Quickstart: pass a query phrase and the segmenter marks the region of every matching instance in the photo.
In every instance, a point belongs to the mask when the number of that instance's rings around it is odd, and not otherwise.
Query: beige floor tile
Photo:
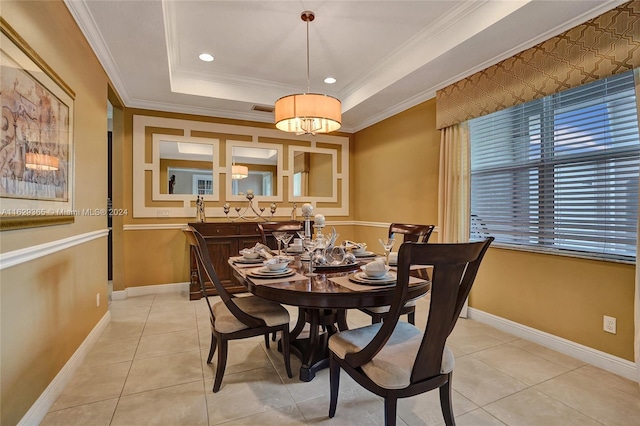
[[[497,346],[504,343],[504,342],[496,338],[466,327],[460,327],[456,326],[450,335],[447,341],[447,345],[457,350],[466,354],[473,353],[482,350]]]
[[[507,344],[514,346],[532,353],[538,356],[570,369],[576,369],[586,364],[585,362],[545,347],[533,342],[522,339],[518,339]]]
[[[471,354],[472,357],[478,359],[491,366],[528,385],[534,385],[567,372],[568,368],[564,367],[542,358],[524,350],[511,346],[505,345],[501,345],[496,347]]]
[[[190,309],[181,307],[176,309],[164,309],[152,310],[146,323],[144,330],[143,335],[159,334],[162,333],[192,329],[196,329],[198,325],[197,322],[194,308]]]
[[[122,339],[128,339],[135,338],[139,339],[145,326],[145,321],[117,321],[112,319],[112,321],[108,324],[98,340],[101,341],[110,341]]]
[[[481,408],[472,411],[464,414],[455,418],[456,424],[458,426],[504,426],[504,423],[497,419],[489,413]]]
[[[147,335],[143,335],[141,339],[137,350],[135,354],[135,359],[146,358],[184,352],[196,351],[200,349],[198,334],[196,328],[188,330],[166,333]]]
[[[257,425],[266,426],[297,426],[306,425],[304,418],[296,405],[292,405],[290,406],[282,407],[239,419],[229,422],[224,423],[224,425],[242,425],[253,426]]]
[[[452,384],[455,391],[459,392],[465,397],[479,406],[483,406],[489,403],[505,397],[521,390],[527,387],[527,385],[500,371],[476,359],[469,356],[465,356],[456,359],[453,374]]]
[[[112,301],[110,308],[112,321],[52,408],[42,425],[71,424],[109,424],[114,413],[113,424],[217,424],[223,422],[242,425],[269,424],[279,425],[320,423],[330,425],[383,424],[383,400],[360,386],[343,371],[341,375],[340,394],[336,418],[328,419],[329,395],[328,369],[320,370],[313,381],[306,383],[298,380],[300,361],[293,355],[291,359],[294,378],[286,377],[282,356],[274,342],[267,350],[262,336],[230,342],[228,365],[220,392],[212,394],[216,357],[212,366],[205,363],[210,341],[209,314],[204,300],[190,302],[187,295],[174,293]],[[453,401],[457,424],[461,426],[580,424],[631,425],[640,415],[640,387],[635,383],[534,343],[519,339],[472,320],[460,319],[449,342],[456,357],[453,379]],[[398,424],[443,425],[438,390],[398,401]],[[351,328],[369,325],[372,318],[357,310],[349,310],[348,323]],[[427,320],[428,300],[420,299],[417,306],[417,324]],[[291,315],[292,329],[298,314],[297,307],[286,306]],[[554,377],[557,368],[566,372]],[[547,380],[530,388],[526,383],[536,383]]]
[[[600,423],[589,417],[555,399],[533,389],[529,388],[483,407],[482,408],[503,422],[508,425],[537,426],[541,425],[550,426],[598,426]]]
[[[599,382],[603,386],[610,389],[615,389],[626,393],[636,398],[640,398],[640,387],[639,383],[606,371],[592,365],[586,365],[574,371],[585,375]]]
[[[333,426],[338,425],[356,425],[360,426],[379,425],[384,425],[384,403],[382,399],[362,388],[352,393],[346,393],[341,390],[339,394],[335,417],[330,419],[328,416],[330,399],[328,394],[309,400],[298,403],[298,406],[308,424]],[[397,417],[397,426],[407,425],[401,418]]]
[[[398,400],[398,416],[409,425],[438,425],[444,423],[444,419],[440,404],[439,389],[434,390],[408,398],[403,398]],[[457,392],[453,390],[452,395],[452,403],[454,412],[454,416],[458,416],[478,408],[477,405],[467,399]]]
[[[203,380],[194,382],[131,395],[120,398],[111,426],[175,425],[208,425],[206,400],[203,390]]]
[[[559,401],[607,425],[629,425],[632,419],[640,419],[640,399],[618,390],[610,388],[595,378],[573,371],[535,386],[534,388]]]
[[[109,399],[120,396],[128,373],[132,362],[124,362],[105,366],[81,368],[74,374],[70,382],[63,391],[51,408],[51,411],[82,405],[90,403]]]
[[[211,392],[213,385],[213,379],[205,380],[207,404],[210,424],[215,424],[238,419],[276,409],[293,405],[295,402],[278,376],[272,368],[264,368],[232,374],[225,374],[220,390],[216,393]]]
[[[88,425],[97,426],[109,426],[111,422],[116,406],[118,402],[118,398],[115,398],[56,411],[50,411],[39,425],[42,426],[84,426]]]
[[[471,319],[459,318],[457,322],[456,326],[465,327],[475,332],[481,333],[499,340],[503,342],[509,342],[514,341],[519,339],[516,336],[502,331],[490,326]]]
[[[229,342],[227,364],[225,370],[225,375],[263,368],[272,368],[271,363],[260,342],[253,339],[243,339]],[[204,373],[206,378],[213,380],[215,376],[218,354],[217,349],[210,365],[205,363],[210,349],[207,345],[207,349],[201,350],[201,356]],[[282,356],[280,353],[280,359],[282,363]],[[274,350],[275,343],[271,349]]]
[[[83,362],[83,367],[98,366],[112,364],[129,361],[132,361],[140,339],[136,337],[135,338],[112,340],[101,340],[97,341]]]
[[[203,376],[200,351],[193,351],[182,353],[134,360],[131,366],[131,370],[127,378],[122,395],[129,395],[135,393],[201,380]]]

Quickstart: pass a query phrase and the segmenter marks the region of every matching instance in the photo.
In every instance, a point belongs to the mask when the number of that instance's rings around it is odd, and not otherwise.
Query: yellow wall
[[[107,311],[107,243],[104,237],[71,247],[43,257],[0,270],[0,348],[1,425],[16,424],[33,404]],[[36,2],[2,0],[2,16],[46,62],[76,94],[74,105],[74,151],[75,169],[74,209],[106,208],[107,188],[107,76],[62,1]],[[73,224],[1,232],[0,250],[3,254],[12,251],[106,229],[106,216],[77,216]],[[101,294],[102,305],[96,308],[96,296]]]
[[[363,222],[401,222],[425,224],[437,224],[439,146],[440,134],[435,128],[435,98],[390,118],[356,133],[353,154],[353,166],[351,172],[353,195],[352,205],[355,220]],[[358,226],[355,230],[357,239],[368,244],[370,249],[377,250],[382,248],[377,239],[387,235],[387,228],[379,228]],[[436,240],[438,236],[434,234],[431,239]]]

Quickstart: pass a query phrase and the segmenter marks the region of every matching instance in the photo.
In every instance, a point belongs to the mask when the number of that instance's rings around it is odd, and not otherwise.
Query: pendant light
[[[275,104],[275,124],[277,129],[287,132],[291,132],[301,135],[314,135],[318,133],[325,133],[337,130],[341,127],[341,104],[340,100],[325,94],[310,93],[309,50],[309,23],[315,19],[314,13],[310,11],[303,11],[300,18],[306,23],[307,29],[307,93],[288,95],[277,100]]]

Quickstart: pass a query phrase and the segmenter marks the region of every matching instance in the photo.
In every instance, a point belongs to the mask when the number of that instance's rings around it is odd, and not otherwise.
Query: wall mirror
[[[244,199],[249,189],[261,200],[273,201],[282,199],[281,186],[282,188],[282,146],[273,144],[260,144],[236,141],[227,141],[227,164],[231,164],[231,167],[226,167],[229,171],[227,175],[228,192],[228,200]]]
[[[337,150],[317,148],[291,147],[290,162],[289,170],[291,171],[291,176],[290,197],[295,200],[335,201],[337,197]]]
[[[159,145],[159,164],[160,194],[176,194],[209,195],[213,194],[213,185],[218,184],[217,180],[213,175],[213,146],[209,144],[160,140]]]
[[[153,200],[164,201],[176,200],[189,201],[200,195],[209,200],[217,199],[221,182],[218,174],[219,160],[219,141],[215,139],[154,134],[152,141],[152,161],[151,166],[152,176]]]

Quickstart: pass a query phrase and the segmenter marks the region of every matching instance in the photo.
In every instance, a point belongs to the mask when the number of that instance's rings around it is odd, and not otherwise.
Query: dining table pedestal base
[[[300,307],[296,325],[291,332],[290,351],[300,359],[302,363],[299,377],[301,381],[308,382],[312,380],[318,371],[329,366],[329,360],[328,339],[339,330],[343,331],[347,329],[346,316],[346,310],[342,309],[324,309],[306,308]],[[309,335],[305,338],[299,338],[306,324],[309,324]]]

